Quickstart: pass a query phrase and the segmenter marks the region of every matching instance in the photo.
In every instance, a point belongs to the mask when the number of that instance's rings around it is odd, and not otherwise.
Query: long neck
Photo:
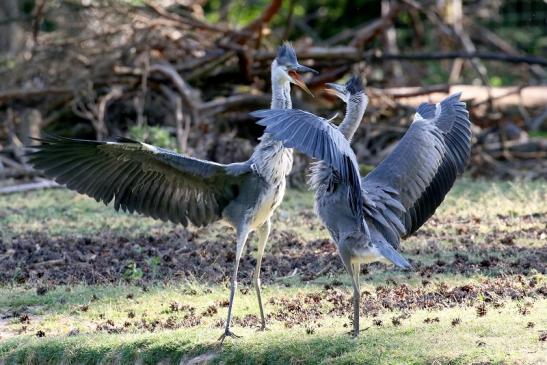
[[[258,173],[269,181],[284,181],[285,177],[290,173],[293,164],[292,149],[285,148],[281,142],[272,138],[268,133],[264,133],[260,139],[260,143],[256,147],[251,159],[253,165]],[[272,69],[272,96],[271,109],[290,109],[292,106],[290,95],[290,83],[283,75],[276,70],[275,60]]]
[[[343,120],[339,126],[339,129],[346,138],[346,139],[351,140],[356,131],[360,124],[367,106],[368,104],[368,98],[362,93],[358,93],[351,96],[347,104],[345,116]]]
[[[272,96],[271,109],[291,109],[292,105],[290,93],[290,83],[285,80],[280,80],[278,76],[272,71]]]

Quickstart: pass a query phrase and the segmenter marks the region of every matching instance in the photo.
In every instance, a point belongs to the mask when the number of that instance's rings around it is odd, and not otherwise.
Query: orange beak
[[[326,94],[334,96],[337,96],[337,94],[336,90],[329,88],[325,88],[324,87],[323,92]]]
[[[313,97],[315,97],[311,91],[309,89],[299,74],[295,71],[292,70],[288,72],[289,76],[291,77],[293,82],[307,93]]]

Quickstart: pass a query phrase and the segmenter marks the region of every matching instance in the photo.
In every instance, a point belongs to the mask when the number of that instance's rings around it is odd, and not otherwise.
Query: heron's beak
[[[345,89],[344,85],[340,85],[335,83],[325,83],[325,90],[324,88],[325,93],[344,99],[343,97]]]
[[[298,64],[296,64],[293,68],[293,70],[297,72],[302,73],[310,72],[314,74],[318,74],[320,73],[316,70],[309,67]]]
[[[303,80],[298,72],[294,70],[292,70],[288,72],[288,73],[293,83],[298,86],[302,89],[307,93],[313,97],[315,97],[311,91],[309,89]],[[304,67],[306,66],[301,66]]]

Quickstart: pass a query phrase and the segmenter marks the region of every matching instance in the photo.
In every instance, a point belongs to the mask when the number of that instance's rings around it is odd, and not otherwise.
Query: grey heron
[[[282,201],[286,185],[286,177],[291,171],[293,160],[292,151],[266,133],[261,138],[249,160],[240,163],[222,164],[193,158],[144,143],[121,137],[114,141],[89,141],[52,136],[42,139],[41,144],[30,156],[30,162],[47,176],[75,191],[92,197],[107,204],[114,200],[114,209],[140,213],[154,218],[181,224],[185,226],[190,222],[199,227],[223,219],[236,229],[237,240],[235,261],[231,284],[228,312],[224,333],[219,339],[222,343],[226,336],[236,337],[230,329],[233,302],[237,285],[237,276],[240,259],[249,233],[256,230],[258,237],[258,250],[256,266],[253,277],[261,316],[261,330],[266,326],[261,295],[260,270],[265,247],[270,231],[272,214]],[[272,95],[271,107],[276,109],[291,108],[290,84],[294,83],[309,92],[299,73],[317,71],[299,64],[294,49],[286,43],[280,47],[271,67]]]
[[[471,133],[469,116],[464,103],[459,100],[460,94],[451,95],[437,104],[422,103],[417,109],[413,122],[394,150],[372,171],[364,177],[355,180],[359,173],[357,161],[349,142],[362,118],[368,100],[356,78],[344,87],[330,85],[334,92],[347,103],[347,113],[339,129],[331,125],[329,121],[302,110],[264,110],[250,113],[260,119],[257,123],[266,127],[265,132],[288,147],[297,149],[310,156],[322,160],[313,169],[311,180],[315,193],[315,210],[337,246],[338,252],[345,268],[351,278],[353,287],[353,334],[358,337],[360,297],[359,275],[361,264],[378,261],[393,264],[406,270],[412,266],[398,251],[400,240],[412,234],[430,218],[453,185],[457,175],[462,173],[470,155]],[[355,205],[357,191],[361,197]]]

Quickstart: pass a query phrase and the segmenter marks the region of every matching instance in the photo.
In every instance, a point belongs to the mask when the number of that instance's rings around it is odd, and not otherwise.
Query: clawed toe
[[[366,327],[366,328],[358,330],[357,334],[355,331],[355,330],[348,331],[347,334],[355,338],[357,338],[361,332],[363,332],[369,329],[371,327]]]
[[[235,334],[228,329],[218,338],[217,342],[218,340],[222,346],[224,340],[227,338],[225,337],[240,338],[242,337]]]

